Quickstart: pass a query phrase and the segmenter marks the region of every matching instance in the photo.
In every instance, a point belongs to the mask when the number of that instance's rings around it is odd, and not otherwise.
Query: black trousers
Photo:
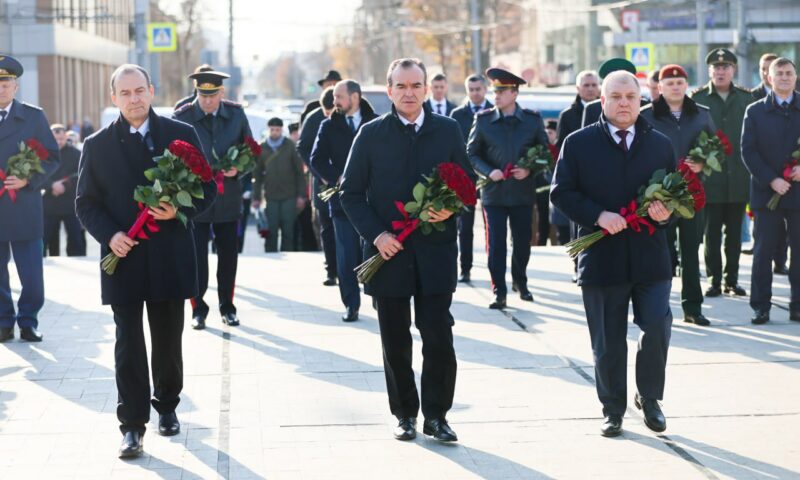
[[[208,248],[212,228],[214,236],[213,240],[215,245],[218,259],[217,264],[218,302],[221,315],[237,313],[233,303],[238,259],[238,247],[237,222],[225,222],[223,223],[195,223],[194,235],[197,258],[199,292],[198,297],[192,299],[193,316],[200,315],[204,317],[208,315],[209,307],[204,298],[208,285],[209,270],[208,265]]]
[[[760,311],[769,310],[771,306],[773,271],[772,264],[778,247],[786,238],[785,228],[788,227],[788,241],[791,253],[791,258],[789,264],[789,280],[791,288],[791,300],[790,307],[792,311],[800,311],[800,211],[794,210],[778,209],[774,211],[763,209],[755,212],[753,261],[751,279],[751,291],[750,304],[753,309]]]
[[[536,207],[538,215],[537,229],[538,237],[537,246],[546,246],[550,232],[549,209],[549,190],[548,192],[538,193],[536,196]]]
[[[470,273],[473,263],[473,250],[475,211],[475,207],[473,206],[462,212],[457,218],[459,253],[460,267],[462,273]]]
[[[706,204],[705,209],[706,226],[705,233],[705,259],[708,282],[715,286],[721,286],[723,274],[722,258],[721,254],[723,230],[724,225],[724,246],[726,261],[724,269],[724,276],[725,284],[732,286],[738,284],[738,275],[741,246],[742,227],[746,203],[720,203],[718,204]]]
[[[641,329],[636,360],[636,381],[639,394],[644,398],[661,400],[663,396],[668,348],[671,334],[672,316],[669,304],[671,280],[647,284],[630,284],[608,287],[584,286],[582,292],[590,334],[595,364],[596,391],[603,406],[603,415],[624,415],[627,404],[627,340],[629,303],[633,304],[634,322]]]
[[[320,241],[324,253],[326,273],[328,278],[336,278],[337,274],[336,246],[333,222],[330,213],[329,207],[327,203],[318,198],[317,194],[324,189],[320,184],[318,179],[314,178],[313,191],[312,193],[314,208],[319,219],[320,227]]]
[[[533,205],[524,205],[511,207],[484,206],[485,223],[488,230],[488,266],[492,282],[493,293],[500,297],[507,297],[507,287],[505,282],[507,246],[507,225],[510,225],[512,239],[513,243],[511,269],[512,281],[517,285],[521,292],[527,291],[527,266],[529,262],[531,250],[530,243],[532,233],[531,222]]]
[[[85,233],[76,215],[75,214],[61,215],[44,214],[44,256],[60,256],[60,226],[63,222],[66,231],[67,239],[66,252],[67,256],[86,256],[86,244]]]
[[[788,246],[789,242],[786,221],[784,223],[781,236],[775,253],[774,262],[775,267],[786,267],[787,262],[788,258]]]
[[[173,412],[180,401],[179,395],[183,387],[182,340],[184,300],[170,300],[146,303],[152,350],[151,358],[153,385],[152,401],[149,380],[148,363],[143,326],[143,314],[144,302],[122,305],[112,305],[116,330],[115,357],[115,372],[118,395],[117,415],[122,433],[133,431],[144,433],[150,417],[150,403],[160,415]]]
[[[438,295],[414,295],[414,322],[421,335],[423,360],[421,379],[421,402],[423,416],[428,419],[443,418],[452,406],[454,394],[457,368],[452,332],[453,318],[449,311],[452,300],[452,294]],[[375,297],[383,350],[384,369],[391,413],[398,417],[416,417],[420,408],[420,403],[412,367],[412,349],[410,297]]]

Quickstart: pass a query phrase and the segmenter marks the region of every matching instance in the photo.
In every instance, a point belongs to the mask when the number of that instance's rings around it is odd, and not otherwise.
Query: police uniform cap
[[[213,95],[223,87],[223,80],[230,77],[227,73],[210,70],[191,74],[187,77],[194,80],[196,91],[202,95]]]
[[[22,64],[14,58],[10,56],[0,54],[0,79],[14,79],[22,76],[24,70]]]
[[[527,81],[520,77],[504,69],[495,67],[487,69],[485,73],[487,78],[488,78],[491,86],[494,90],[500,90],[510,88],[517,88],[521,85],[526,85]]]
[[[688,80],[688,75],[684,69],[680,65],[674,64],[669,64],[661,68],[659,75],[659,79],[664,80],[670,78],[683,78]]]
[[[731,50],[724,48],[718,48],[710,51],[706,57],[706,63],[709,65],[724,63],[732,64],[733,65],[737,65],[738,61],[737,57]]]
[[[626,71],[634,75],[637,73],[636,68],[629,60],[622,58],[612,58],[603,62],[598,70],[598,74],[601,79],[605,78],[606,76],[615,71]]]
[[[268,120],[267,125],[269,127],[283,127],[284,125],[283,121],[281,118],[277,117],[273,117]]]

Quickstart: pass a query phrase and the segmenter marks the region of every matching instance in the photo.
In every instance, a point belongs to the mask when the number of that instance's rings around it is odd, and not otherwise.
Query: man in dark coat
[[[749,106],[746,111],[742,136],[742,158],[752,176],[750,183],[750,204],[755,217],[754,236],[755,240],[753,260],[750,304],[755,314],[751,323],[762,324],[769,321],[772,291],[772,273],[770,268],[777,246],[785,235],[784,224],[788,225],[790,254],[789,280],[791,286],[790,321],[800,321],[800,187],[793,184],[800,181],[800,167],[792,167],[789,182],[784,177],[784,170],[798,147],[797,143],[800,138],[800,94],[793,90],[797,77],[795,65],[787,58],[776,58],[769,67],[769,81],[774,90],[764,98]],[[768,210],[767,204],[775,193],[782,195],[776,209]]]
[[[432,112],[440,115],[449,116],[456,107],[456,105],[447,98],[448,86],[447,77],[443,74],[440,73],[435,75],[431,80],[430,89],[430,97],[427,101],[430,107]]]
[[[77,182],[80,151],[67,142],[66,128],[60,124],[54,124],[50,127],[59,148],[60,162],[59,168],[52,174],[50,185],[45,185],[43,196],[44,222],[44,255],[59,256],[60,252],[60,225],[64,223],[67,239],[66,252],[68,256],[86,256],[86,242],[84,232],[76,215],[74,205]]]
[[[573,103],[559,114],[557,126],[557,137],[556,146],[559,150],[567,136],[573,132],[580,129],[585,105],[599,98],[600,88],[600,79],[596,71],[590,70],[586,70],[579,73],[576,77],[576,86],[577,92],[576,97]]]
[[[24,72],[23,66],[13,57],[0,55],[0,343],[14,338],[14,325],[19,325],[21,339],[38,343],[43,337],[38,331],[38,313],[44,303],[43,262],[42,258],[43,212],[41,189],[59,165],[59,150],[44,112],[38,107],[21,102],[14,98],[18,89],[18,79]],[[26,180],[7,173],[9,157],[20,153],[20,143],[35,139],[48,151],[48,157],[42,162],[43,174],[35,173]],[[22,289],[15,310],[7,265],[10,261],[12,252]],[[12,193],[16,199],[12,201]]]
[[[666,421],[658,403],[663,396],[666,363],[672,322],[669,301],[671,286],[671,266],[664,228],[657,228],[651,236],[645,227],[638,232],[627,228],[626,220],[618,212],[636,198],[639,188],[646,185],[654,172],[661,169],[675,171],[675,156],[669,140],[639,116],[640,92],[637,78],[628,72],[613,72],[604,78],[602,89],[603,114],[598,122],[569,136],[565,142],[556,168],[551,197],[554,204],[579,225],[579,237],[604,229],[610,234],[578,255],[579,278],[594,355],[596,387],[605,418],[600,432],[605,436],[618,436],[622,431],[622,420],[627,404],[627,341],[629,304],[633,303],[634,321],[641,330],[636,361],[636,407],[644,410],[645,424],[658,433],[666,429]],[[657,200],[648,209],[649,222],[661,226],[670,218],[670,212]]]
[[[525,80],[502,69],[493,68],[486,71],[495,92],[495,107],[478,114],[467,145],[467,150],[471,164],[477,173],[491,181],[480,190],[487,229],[488,247],[488,263],[495,300],[488,308],[501,309],[506,307],[507,287],[505,281],[506,266],[507,224],[510,224],[513,246],[511,270],[514,291],[518,291],[522,300],[533,301],[533,297],[528,289],[526,269],[530,258],[533,205],[535,201],[535,185],[530,170],[514,166],[522,155],[530,148],[536,145],[547,147],[548,141],[542,118],[538,113],[520,107],[516,102],[519,85],[525,85]],[[504,170],[511,167],[511,175],[505,179]]]
[[[143,174],[174,140],[186,140],[202,152],[202,145],[193,128],[187,124],[156,115],[150,107],[154,93],[148,74],[142,67],[127,64],[120,66],[111,76],[111,98],[122,114],[116,121],[93,135],[85,142],[81,158],[75,210],[85,228],[101,244],[101,256],[111,253],[121,258],[115,274],[101,273],[102,304],[111,306],[116,326],[115,369],[118,398],[117,415],[124,438],[119,453],[121,458],[137,457],[142,451],[142,440],[150,414],[151,394],[148,375],[148,362],[143,329],[143,310],[146,305],[152,343],[151,359],[154,385],[152,404],[159,414],[159,434],[176,435],[181,429],[175,412],[183,384],[181,341],[183,326],[184,301],[198,294],[195,246],[191,222],[186,226],[176,219],[176,209],[166,202],[148,211],[160,228],[146,240],[138,241],[125,234],[141,212],[132,196],[137,186],[151,184]],[[193,208],[182,208],[181,212],[190,218],[209,207],[216,196],[216,186],[210,182],[203,184],[203,199],[193,199]]]
[[[660,95],[656,101],[642,108],[641,115],[655,128],[670,139],[677,159],[684,159],[695,144],[700,133],[704,131],[711,136],[715,135],[716,129],[707,107],[697,104],[686,95],[688,84],[688,76],[685,70],[678,65],[671,64],[663,67],[659,73],[659,85]],[[692,219],[679,219],[671,225],[667,232],[667,236],[674,267],[680,264],[680,273],[682,285],[681,294],[681,302],[685,322],[707,327],[711,323],[702,313],[703,294],[700,282],[700,275],[698,251],[701,243],[704,223],[701,210]],[[696,173],[701,173],[703,165],[689,162],[690,168]],[[680,250],[675,249],[676,239]]]
[[[622,58],[611,58],[602,63],[598,71],[599,79],[603,79],[612,72],[621,70],[626,71],[632,74],[636,74],[636,68],[629,60]],[[584,127],[598,121],[602,112],[602,106],[599,98],[595,100],[587,103],[584,107],[580,126]],[[640,107],[650,103],[644,98],[640,98]]]
[[[329,70],[325,77],[324,77],[317,82],[319,86],[323,91],[334,86],[337,83],[342,80],[341,74],[335,70]],[[304,124],[306,119],[309,114],[321,106],[321,100],[312,100],[306,104],[300,118],[301,127]]]
[[[352,80],[343,80],[334,87],[335,110],[330,117],[322,122],[311,156],[311,166],[321,177],[327,188],[339,184],[354,139],[361,127],[377,117],[368,101],[362,98],[360,85]],[[357,321],[361,302],[358,281],[354,270],[362,261],[360,237],[342,208],[337,194],[329,200],[330,214],[334,226],[340,295],[346,311],[341,320],[347,322]]]
[[[234,297],[238,259],[238,223],[242,217],[243,205],[242,201],[243,189],[240,179],[241,174],[235,167],[222,173],[217,179],[218,194],[212,207],[194,218],[199,289],[198,296],[192,299],[192,329],[204,330],[209,307],[204,298],[208,285],[208,244],[212,237],[217,255],[218,306],[223,323],[233,327],[239,325]],[[246,138],[252,138],[251,130],[243,108],[240,104],[224,99],[225,90],[223,82],[229,75],[211,70],[189,75],[194,81],[198,95],[196,99],[175,111],[174,118],[192,125],[197,133],[203,147],[203,152],[207,159],[223,158],[230,147],[243,144]]]
[[[341,188],[341,202],[346,214],[365,242],[364,259],[378,253],[387,261],[365,286],[366,293],[373,296],[377,309],[384,355],[384,365],[391,412],[399,419],[393,435],[400,440],[410,440],[416,436],[416,419],[420,406],[412,364],[412,348],[410,299],[414,298],[414,320],[422,338],[423,363],[421,408],[425,418],[423,433],[441,441],[457,441],[457,436],[447,423],[446,415],[452,405],[457,366],[452,333],[453,318],[450,311],[457,273],[456,223],[452,212],[428,210],[432,222],[444,222],[444,231],[435,230],[427,236],[417,229],[402,244],[392,232],[392,223],[404,219],[394,203],[412,201],[412,188],[442,162],[455,162],[469,171],[463,140],[457,123],[452,119],[432,113],[427,105],[423,105],[427,89],[424,65],[418,59],[399,59],[390,64],[387,76],[388,93],[393,103],[392,111],[364,126],[355,138],[345,170]]]
[[[483,75],[476,74],[468,77],[465,82],[465,87],[468,97],[462,105],[452,110],[450,117],[458,122],[465,140],[469,138],[469,133],[474,123],[475,116],[479,112],[493,107],[494,105],[486,99],[487,87],[487,81]],[[468,207],[468,209],[460,214],[457,219],[459,246],[459,258],[461,273],[458,282],[467,283],[471,281],[471,270],[473,263],[473,250],[475,207]]]
[[[301,127],[300,136],[297,146],[297,150],[303,161],[309,169],[312,175],[312,188],[311,193],[313,205],[319,222],[319,233],[325,260],[326,278],[322,284],[326,286],[335,286],[337,282],[337,268],[334,229],[328,205],[319,198],[318,194],[325,188],[318,173],[311,167],[310,156],[318,134],[320,123],[331,115],[334,109],[333,87],[327,87],[320,96],[320,107],[312,111],[306,118]]]

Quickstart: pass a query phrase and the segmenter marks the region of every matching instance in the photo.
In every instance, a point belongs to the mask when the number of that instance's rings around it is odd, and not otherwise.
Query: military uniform
[[[513,242],[512,265],[512,280],[522,299],[528,301],[534,301],[528,289],[526,269],[530,258],[532,211],[535,200],[535,188],[533,175],[519,181],[512,177],[498,182],[491,182],[481,189],[481,195],[488,235],[488,264],[492,279],[493,290],[496,298],[489,308],[505,308],[507,290],[505,282],[507,221],[510,225]],[[548,141],[542,118],[537,112],[521,108],[517,103],[514,114],[505,116],[497,106],[477,114],[467,145],[468,155],[474,169],[483,177],[489,177],[492,172],[516,163],[526,150],[535,145],[548,146]],[[486,73],[496,90],[514,88],[526,83],[523,79],[500,69],[489,69]]]
[[[40,108],[13,99],[7,106],[0,106],[0,170],[5,178],[8,159],[19,152],[19,143],[34,138],[47,149],[49,156],[42,164],[45,174],[34,174],[23,188],[16,190],[16,201],[12,201],[10,193],[0,180],[0,188],[4,192],[0,197],[0,342],[14,338],[14,323],[19,324],[21,339],[39,342],[42,338],[36,329],[38,325],[37,315],[44,302],[43,265],[42,257],[43,217],[42,197],[40,191],[47,179],[59,166],[59,150],[46,116]],[[10,56],[0,56],[0,82],[15,81],[23,72],[22,64]],[[16,310],[13,302],[8,267],[12,251],[22,288]]]
[[[238,257],[238,223],[242,216],[242,198],[243,188],[238,175],[234,177],[223,177],[215,203],[209,209],[194,218],[198,269],[199,295],[191,300],[193,311],[193,328],[203,329],[209,308],[203,298],[208,286],[208,243],[212,235],[218,257],[217,268],[218,294],[219,309],[225,323],[233,326],[239,325],[233,300]],[[242,144],[245,138],[252,136],[247,118],[241,105],[227,100],[222,100],[216,112],[207,115],[201,108],[199,98],[175,111],[174,117],[193,126],[198,134],[207,159],[222,158],[231,146]],[[219,72],[206,71],[190,75],[195,79],[199,96],[217,93],[222,87],[222,81],[227,75]]]
[[[744,88],[731,84],[727,98],[723,98],[717,91],[712,82],[709,83],[691,93],[691,98],[698,104],[707,106],[716,127],[722,130],[729,139],[733,148],[733,154],[727,157],[720,173],[716,172],[705,180],[707,203],[705,210],[706,221],[705,234],[705,258],[707,278],[711,285],[705,295],[710,296],[719,296],[723,278],[723,268],[721,255],[722,239],[722,228],[725,227],[725,247],[726,264],[724,270],[725,293],[734,293],[739,296],[747,294],[738,284],[739,259],[741,252],[741,229],[746,205],[749,199],[749,189],[750,175],[741,159],[740,142],[744,116],[747,106],[753,102],[752,94]],[[707,64],[726,63],[737,64],[735,55],[727,49],[715,49],[706,58]]]

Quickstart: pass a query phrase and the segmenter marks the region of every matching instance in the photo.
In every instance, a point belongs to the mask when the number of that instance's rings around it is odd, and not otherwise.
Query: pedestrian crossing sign
[[[172,52],[177,50],[177,36],[175,23],[149,23],[147,26],[147,40],[149,52]]]
[[[634,43],[626,43],[625,46],[626,58],[633,63],[636,68],[637,72],[648,72],[655,69],[655,58],[654,53],[655,45],[650,42],[636,42]]]

